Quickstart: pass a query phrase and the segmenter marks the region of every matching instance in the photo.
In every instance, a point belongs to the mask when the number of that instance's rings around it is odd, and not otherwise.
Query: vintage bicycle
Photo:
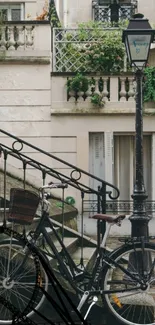
[[[12,230],[7,231],[6,225],[1,226],[1,233],[7,234],[10,238],[0,241],[0,295],[18,307],[20,311],[29,317],[33,316],[35,310],[39,310],[44,304],[46,298],[44,292],[50,291],[48,279],[45,268],[34,259],[32,252],[34,247],[48,258],[55,258],[57,262],[57,266],[61,275],[73,289],[76,293],[79,299],[77,310],[82,312],[82,308],[86,302],[90,302],[90,306],[101,297],[103,304],[115,318],[124,324],[132,325],[134,324],[138,325],[143,324],[151,325],[155,324],[155,275],[154,271],[155,263],[155,244],[148,242],[148,238],[132,238],[124,239],[124,244],[112,252],[108,252],[106,248],[106,243],[111,226],[116,225],[120,226],[125,218],[125,215],[115,215],[97,214],[91,217],[94,219],[103,221],[107,223],[106,231],[97,254],[95,262],[91,272],[76,265],[71,256],[67,250],[61,237],[56,231],[52,221],[49,216],[49,210],[51,194],[47,192],[48,189],[59,188],[67,188],[68,184],[64,183],[51,183],[40,188],[40,195],[28,190],[20,189],[11,189],[10,202],[10,210],[8,219],[12,225]],[[18,223],[23,225],[31,223],[39,203],[41,201],[41,217],[35,230],[28,233],[27,238],[29,245],[24,246],[14,230],[14,224]],[[0,324],[11,324],[11,317],[9,312],[3,305],[0,309]],[[62,248],[60,252],[55,245],[46,228],[47,226],[52,230]],[[45,242],[48,247],[48,251],[41,247],[39,239],[41,235]],[[41,281],[41,285],[45,289],[39,292],[38,288],[37,281]],[[23,236],[27,236],[24,232]],[[96,301],[93,297],[97,297]]]

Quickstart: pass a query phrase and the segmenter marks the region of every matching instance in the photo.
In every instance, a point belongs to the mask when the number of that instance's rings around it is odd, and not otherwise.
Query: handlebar
[[[58,189],[59,188],[63,189],[68,188],[68,184],[66,183],[55,183],[52,182],[48,183],[48,184],[41,187],[42,190],[46,189],[50,189],[57,188]]]

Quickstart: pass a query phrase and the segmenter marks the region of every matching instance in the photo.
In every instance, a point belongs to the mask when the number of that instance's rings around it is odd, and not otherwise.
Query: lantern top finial
[[[131,17],[134,19],[143,19],[144,17],[144,15],[140,13],[136,13],[138,14],[135,14]]]

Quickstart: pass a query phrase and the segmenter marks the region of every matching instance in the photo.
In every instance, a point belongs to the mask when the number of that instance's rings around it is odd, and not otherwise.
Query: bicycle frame
[[[55,229],[52,222],[49,217],[48,213],[44,211],[35,231],[32,237],[32,240],[33,244],[36,243],[37,239],[39,238],[40,234],[43,234],[44,239],[45,237],[46,242],[52,251],[54,255],[54,256],[48,252],[49,253],[45,253],[50,256],[55,258],[58,262],[61,274],[69,281],[73,288],[77,291],[81,291],[77,286],[75,280],[80,278],[83,279],[87,274],[88,273],[84,270],[79,269],[78,267],[73,260],[71,256],[67,250],[64,244],[64,243]],[[62,249],[61,252],[59,252],[53,241],[50,237],[46,229],[45,225],[46,223],[46,226],[50,227],[59,243]],[[62,259],[62,255],[66,261]]]
[[[77,308],[80,311],[82,307],[89,297],[93,297],[101,295],[101,294],[118,293],[119,291],[114,289],[110,290],[103,290],[100,288],[94,290],[94,285],[97,272],[101,262],[105,262],[101,266],[102,272],[105,265],[116,266],[128,276],[133,279],[133,281],[137,280],[135,276],[131,274],[132,273],[119,264],[110,257],[111,254],[105,254],[105,246],[106,242],[111,226],[112,225],[108,224],[105,235],[103,239],[94,265],[93,270],[89,278],[85,270],[80,273],[75,272],[79,270],[77,266],[72,259],[59,235],[57,233],[53,226],[52,222],[49,218],[46,212],[42,217],[34,234],[38,234],[42,233],[45,238],[47,243],[52,250],[59,264],[61,273],[69,282],[71,286],[75,289],[77,293],[81,293],[82,297]],[[62,247],[64,255],[68,258],[71,263],[70,265],[65,264],[61,257],[61,253],[59,253],[57,249],[49,235],[44,226],[44,221],[48,224],[53,231]],[[76,282],[80,277],[80,280],[88,279],[86,291],[79,288]],[[126,292],[130,292],[134,291],[138,289],[137,284],[133,287],[128,289],[120,289],[120,294],[121,293]],[[52,266],[49,263],[49,271],[53,272]],[[141,284],[139,280],[139,289]],[[99,273],[98,278],[101,277]]]
[[[49,203],[47,198],[50,198],[50,195],[44,193],[44,189],[50,187],[45,185],[42,189],[42,214],[38,224],[34,232],[30,232],[31,238],[32,239],[28,238],[30,243],[35,246],[41,233],[47,244],[52,252],[47,252],[46,254],[57,260],[59,268],[60,273],[69,283],[76,292],[84,295],[89,297],[90,296],[98,295],[108,293],[112,293],[116,290],[109,291],[111,290],[106,291],[102,290],[98,282],[101,277],[101,272],[105,265],[116,266],[128,276],[134,280],[137,280],[135,276],[130,274],[129,270],[127,270],[110,257],[110,254],[105,251],[107,238],[109,234],[110,229],[114,222],[108,223],[105,234],[99,247],[97,251],[97,255],[91,275],[87,270],[78,268],[65,246],[63,241],[55,229],[52,221],[49,216]],[[62,251],[58,251],[57,247],[52,239],[49,235],[46,229],[47,225],[51,229],[56,238],[60,245]],[[22,263],[19,268],[27,261],[28,254],[25,249],[25,256]],[[136,290],[133,288],[128,290],[126,289],[124,290],[120,289],[120,292]],[[45,254],[45,251],[39,247],[37,248]],[[56,183],[56,186],[61,188],[63,186]],[[83,287],[81,289],[77,282],[81,282],[80,283]],[[50,264],[50,269],[52,273],[52,267]],[[85,295],[85,290],[89,294]],[[66,186],[64,183],[63,187]]]
[[[88,274],[87,271],[79,269],[73,260],[71,256],[65,247],[64,243],[55,229],[52,222],[49,217],[49,212],[44,211],[36,229],[32,238],[34,244],[37,240],[40,234],[42,233],[48,245],[53,252],[54,256],[48,252],[46,254],[56,259],[59,265],[59,270],[62,275],[67,279],[73,288],[78,292],[82,292],[84,291],[77,286],[76,280],[82,281],[87,278],[87,292],[89,292],[89,296],[98,294],[103,293],[107,293],[100,289],[96,290],[92,289],[95,285],[96,275],[98,279],[100,273],[99,267],[102,271],[105,265],[113,265],[119,267],[125,274],[129,276],[135,280],[135,276],[131,275],[130,272],[120,265],[110,257],[110,253],[106,254],[105,250],[106,244],[107,239],[110,231],[110,229],[113,224],[107,224],[106,231],[101,243],[95,263],[91,274]],[[55,245],[53,241],[50,237],[45,227],[45,224],[51,228],[62,249],[60,253]],[[66,259],[66,263],[62,258],[62,255]],[[132,289],[128,290],[131,291],[136,288]],[[114,289],[111,293],[115,292]],[[107,291],[108,293],[111,291]],[[119,291],[122,292],[122,290]],[[52,266],[51,269],[52,271]],[[99,275],[98,273],[99,270]]]

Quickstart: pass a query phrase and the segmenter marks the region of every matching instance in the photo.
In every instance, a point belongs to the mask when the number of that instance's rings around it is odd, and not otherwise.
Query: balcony
[[[10,21],[0,26],[0,60],[7,61],[18,61],[22,62],[27,61],[35,62],[50,63],[51,53],[51,29],[50,25],[48,21]]]
[[[136,6],[135,4],[131,3],[120,4],[116,3],[112,4],[100,5],[96,2],[98,1],[93,1],[92,4],[93,19],[94,21],[103,22],[101,23],[107,22],[118,23],[119,21],[129,19],[135,14]]]
[[[90,75],[85,74],[85,76],[89,81],[89,87],[87,91],[68,91],[67,86],[68,80],[71,80],[74,76],[70,74],[65,73],[52,73],[52,105],[51,114],[54,115],[79,115],[83,114],[88,115],[119,114],[131,114],[135,113],[135,89],[134,78],[133,74],[111,75],[97,74]],[[97,105],[92,104],[91,99],[94,93],[99,95],[103,98],[104,106],[100,107]],[[93,88],[91,85],[91,79],[93,82]]]
[[[52,84],[52,104],[51,115],[70,114],[85,114],[89,115],[100,114],[131,114],[135,113],[135,90],[134,73],[127,71],[127,64],[125,56],[124,46],[122,43],[122,31],[117,28],[96,28],[83,28],[71,29],[53,28],[53,61]],[[86,83],[90,87],[78,88],[76,84],[76,89],[68,89],[67,84],[79,73],[85,77]],[[103,100],[104,105],[102,106],[92,103],[92,97],[94,94]],[[144,104],[149,113],[155,107],[149,104]],[[117,47],[114,46],[117,42]]]

